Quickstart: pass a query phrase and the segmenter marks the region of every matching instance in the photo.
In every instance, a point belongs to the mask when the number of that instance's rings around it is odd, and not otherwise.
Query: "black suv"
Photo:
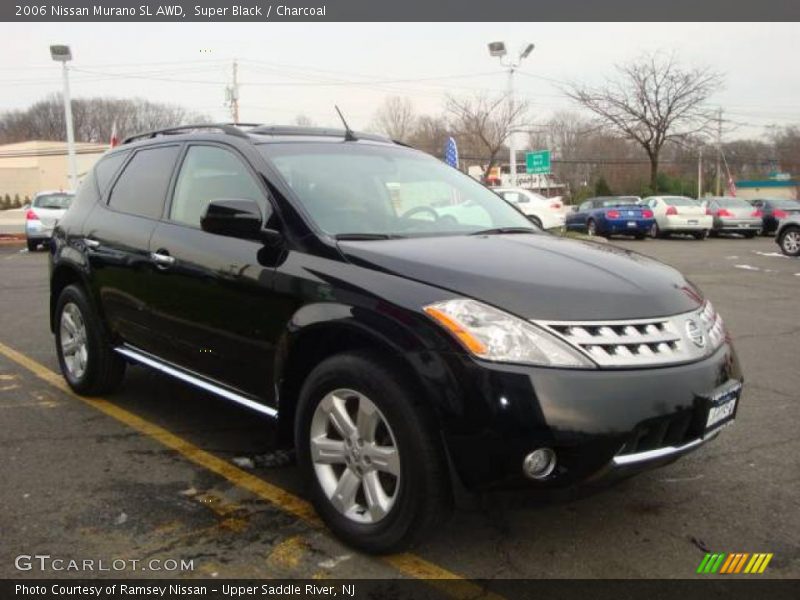
[[[524,487],[533,491],[564,487],[664,464],[708,441],[734,418],[742,384],[737,359],[719,315],[698,289],[671,267],[610,245],[558,238],[533,227],[524,215],[476,181],[428,155],[380,137],[337,130],[219,125],[166,130],[134,137],[107,153],[86,177],[73,204],[55,230],[51,250],[51,322],[62,372],[75,392],[91,395],[109,392],[120,383],[127,363],[140,363],[276,419],[284,440],[294,445],[315,506],[329,527],[353,546],[376,552],[395,550],[436,526],[450,509],[456,491]]]

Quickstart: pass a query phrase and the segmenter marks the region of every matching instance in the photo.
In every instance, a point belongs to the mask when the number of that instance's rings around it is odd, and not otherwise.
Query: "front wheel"
[[[121,383],[125,369],[125,361],[114,352],[107,340],[100,321],[82,288],[75,285],[69,285],[61,292],[56,306],[55,319],[55,336],[57,356],[62,373],[67,382],[74,391],[83,395],[99,395],[113,391]]]
[[[779,245],[783,253],[788,256],[795,257],[800,256],[800,227],[788,227],[780,234],[779,241]]]
[[[350,545],[369,552],[384,553],[404,548],[439,524],[448,513],[451,503],[448,471],[428,407],[419,404],[418,397],[395,368],[364,353],[346,353],[326,359],[312,371],[301,390],[295,425],[295,440],[299,465],[310,489],[312,501],[321,517],[332,531]]]

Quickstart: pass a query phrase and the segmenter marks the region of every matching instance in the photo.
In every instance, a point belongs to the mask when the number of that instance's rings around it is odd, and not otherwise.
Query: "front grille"
[[[716,312],[710,302],[706,302],[701,309],[671,317],[618,321],[556,322],[536,322],[587,355],[600,366],[614,368],[676,364],[700,359],[719,347],[724,340],[725,334],[721,318]]]
[[[702,429],[695,418],[693,410],[687,410],[671,415],[650,419],[639,424],[629,439],[620,451],[619,455],[635,454],[672,446],[675,447],[682,446],[702,436]]]

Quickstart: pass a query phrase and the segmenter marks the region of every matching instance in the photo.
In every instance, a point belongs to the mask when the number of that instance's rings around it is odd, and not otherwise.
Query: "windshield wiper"
[[[399,239],[405,237],[405,236],[394,234],[370,233],[341,233],[334,236],[335,240],[349,241],[378,240]]]
[[[504,234],[531,233],[537,233],[540,231],[532,228],[520,227],[499,227],[495,228],[492,228],[476,231],[469,234],[470,235],[481,235]]]

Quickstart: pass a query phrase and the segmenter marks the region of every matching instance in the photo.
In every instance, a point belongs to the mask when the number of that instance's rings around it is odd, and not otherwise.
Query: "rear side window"
[[[139,150],[128,163],[112,189],[108,204],[116,210],[135,215],[156,219],[161,216],[169,182],[179,150],[179,146],[166,146]]]
[[[119,152],[105,157],[100,160],[95,168],[95,177],[99,191],[101,196],[105,193],[113,177],[121,165],[128,156],[128,152]]]

